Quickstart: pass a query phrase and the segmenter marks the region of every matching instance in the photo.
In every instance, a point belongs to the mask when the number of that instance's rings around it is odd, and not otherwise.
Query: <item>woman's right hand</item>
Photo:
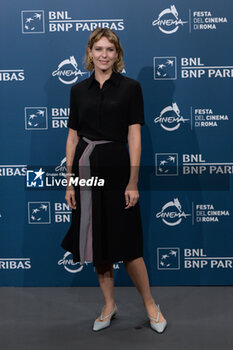
[[[70,207],[71,208],[75,210],[76,210],[76,206],[75,193],[74,187],[71,185],[72,186],[67,186],[66,190],[65,199]]]

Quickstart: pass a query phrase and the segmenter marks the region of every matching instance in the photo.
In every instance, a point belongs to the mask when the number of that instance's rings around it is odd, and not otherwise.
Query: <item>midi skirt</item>
[[[112,263],[125,260],[131,260],[143,256],[143,234],[139,201],[132,207],[126,209],[125,190],[129,180],[130,172],[130,160],[128,148],[125,143],[110,141],[110,142],[96,143],[89,157],[89,168],[90,176],[98,182],[102,178],[104,181],[104,186],[94,186],[84,189],[81,185],[74,186],[76,203],[76,210],[72,209],[71,222],[69,229],[62,241],[61,246],[66,250],[72,253],[74,262],[92,262],[94,266],[100,265],[104,262]],[[73,175],[81,179],[80,175],[83,171],[80,166],[80,162],[92,141],[80,136],[75,152],[72,168]],[[88,193],[91,195],[90,211],[84,202],[88,200]],[[83,227],[88,226],[86,240],[84,243],[83,232]],[[86,222],[88,217],[90,222]],[[89,192],[85,194],[85,190]]]

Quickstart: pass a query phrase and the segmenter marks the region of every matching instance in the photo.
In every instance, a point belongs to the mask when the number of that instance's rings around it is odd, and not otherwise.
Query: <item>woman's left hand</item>
[[[139,198],[139,194],[137,186],[137,184],[131,184],[129,183],[126,188],[125,193],[126,207],[123,209],[127,209],[133,206],[137,203]]]

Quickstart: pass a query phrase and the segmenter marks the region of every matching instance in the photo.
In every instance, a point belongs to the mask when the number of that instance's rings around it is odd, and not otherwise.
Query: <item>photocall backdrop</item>
[[[0,172],[1,190],[0,217],[0,282],[2,286],[98,286],[96,274],[92,263],[73,263],[71,254],[63,249],[60,244],[70,225],[71,211],[65,200],[65,187],[51,182],[63,179],[66,166],[65,145],[68,131],[69,99],[71,86],[90,76],[83,63],[83,59],[88,38],[92,30],[99,26],[114,29],[120,38],[124,53],[125,70],[121,73],[138,80],[141,84],[144,98],[146,124],[142,128],[142,152],[139,189],[144,236],[144,257],[152,285],[232,285],[233,241],[232,216],[232,174],[233,170],[232,149],[233,144],[232,131],[233,124],[232,111],[233,52],[231,48],[233,25],[233,6],[230,0],[221,1],[214,0],[166,1],[162,0],[132,1],[61,1],[2,1],[0,14],[1,50],[0,78],[1,104]],[[121,261],[114,264],[115,285],[133,285]]]

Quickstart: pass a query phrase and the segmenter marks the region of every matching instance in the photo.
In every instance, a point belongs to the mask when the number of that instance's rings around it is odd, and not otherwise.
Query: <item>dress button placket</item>
[[[103,88],[104,90],[103,86],[101,90],[100,88],[100,96],[99,111],[98,116],[99,124],[100,129],[102,125],[102,107],[104,95],[104,91]]]

